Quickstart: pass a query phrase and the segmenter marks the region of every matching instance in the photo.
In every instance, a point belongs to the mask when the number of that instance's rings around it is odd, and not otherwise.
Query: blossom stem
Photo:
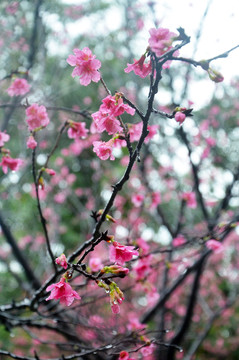
[[[36,175],[35,156],[35,149],[33,149],[32,154],[32,170],[35,188],[37,201],[38,213],[39,211],[40,218],[44,233],[46,241],[47,248],[50,258],[51,258],[53,267],[55,272],[57,272],[57,267],[55,263],[55,258],[52,251],[50,243],[50,241],[47,228],[46,225],[46,220],[43,215],[40,201],[38,183],[38,179]]]

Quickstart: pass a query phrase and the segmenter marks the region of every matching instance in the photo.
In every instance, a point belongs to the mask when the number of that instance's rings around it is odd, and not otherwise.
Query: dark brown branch
[[[44,233],[46,241],[47,249],[51,259],[53,268],[56,273],[57,269],[55,262],[55,258],[52,251],[49,237],[45,219],[42,212],[40,199],[39,194],[39,188],[38,179],[36,174],[35,159],[35,149],[33,149],[32,154],[32,169],[34,182],[36,194],[38,211],[40,216],[40,219]]]
[[[190,325],[193,314],[194,309],[196,302],[199,289],[201,276],[203,272],[203,267],[206,260],[206,258],[202,256],[201,261],[198,265],[195,276],[187,308],[186,313],[183,319],[181,327],[173,338],[170,343],[173,344],[180,345]],[[167,356],[167,360],[174,360],[175,353],[175,349],[171,347],[172,348],[169,348]]]
[[[35,290],[40,288],[41,285],[39,281],[34,274],[33,270],[30,265],[26,258],[24,257],[23,253],[19,248],[16,241],[13,236],[10,229],[7,225],[3,219],[3,218],[0,212],[0,222],[1,228],[6,240],[11,247],[13,253],[15,257],[19,263],[23,268],[26,276],[28,280],[32,285]]]
[[[195,188],[197,196],[205,221],[209,224],[208,225],[211,230],[211,227],[209,215],[206,207],[204,201],[202,194],[199,188],[200,184],[200,182],[198,174],[198,166],[195,165],[192,160],[191,157],[192,152],[190,144],[188,139],[182,127],[180,127],[180,129],[178,131],[179,134],[182,139],[188,150],[190,163],[191,163],[192,170],[194,181]]]

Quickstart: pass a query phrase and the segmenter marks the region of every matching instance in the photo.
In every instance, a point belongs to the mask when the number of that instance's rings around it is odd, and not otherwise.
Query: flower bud
[[[215,82],[218,83],[223,81],[224,79],[224,78],[221,73],[217,72],[219,71],[214,70],[211,68],[210,67],[207,71],[210,79]]]

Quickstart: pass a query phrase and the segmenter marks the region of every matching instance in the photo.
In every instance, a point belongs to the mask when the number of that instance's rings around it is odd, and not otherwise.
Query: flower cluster
[[[120,309],[119,305],[123,302],[124,298],[124,294],[123,293],[119,288],[116,283],[112,281],[109,286],[110,296],[110,301],[111,309],[114,314],[116,314],[120,313]]]
[[[23,160],[22,160],[18,158],[13,158],[8,155],[7,156],[3,156],[1,161],[0,166],[2,166],[2,169],[5,174],[8,172],[8,168],[9,169],[13,171],[17,171],[22,164],[23,164]]]
[[[155,29],[153,28],[149,30],[150,36],[149,41],[149,45],[152,52],[154,52],[157,57],[159,57],[169,50],[170,50],[172,43],[177,36],[175,33],[168,31],[170,30],[165,28],[161,28]]]
[[[49,123],[49,121],[48,114],[47,114],[45,106],[41,105],[40,107],[38,104],[34,103],[26,109],[26,121],[28,125],[29,131],[33,131],[39,128],[46,127]]]
[[[115,282],[111,281],[109,282],[111,283],[107,284],[102,280],[96,280],[97,285],[105,290],[108,295],[109,292],[110,297],[110,301],[111,309],[114,314],[116,314],[120,313],[120,309],[119,305],[123,302],[124,298],[123,292],[121,291]]]
[[[96,56],[92,54],[91,50],[87,47],[85,47],[81,50],[76,48],[73,51],[75,55],[69,55],[68,59],[67,60],[68,64],[75,67],[72,73],[72,77],[79,76],[80,80],[80,84],[85,86],[89,85],[91,81],[96,82],[100,81],[100,75],[99,71],[98,71],[101,66],[101,62],[97,59],[95,58]]]
[[[55,261],[56,263],[57,264],[61,266],[65,269],[67,269],[68,266],[67,261],[65,254],[60,255],[58,258],[57,257]]]
[[[135,114],[135,110],[127,104],[124,104],[122,98],[118,92],[117,94],[113,96],[109,95],[102,100],[102,104],[100,107],[99,111],[92,114],[92,117],[94,121],[95,125],[97,129],[100,133],[104,131],[108,132],[109,135],[115,134],[122,131],[122,126],[121,128],[120,121],[116,118],[121,115],[125,112],[133,116]]]
[[[16,96],[25,95],[30,90],[30,86],[27,81],[26,79],[16,78],[9,88],[8,87],[7,92],[11,97]]]
[[[122,132],[123,129],[119,120],[117,117],[121,115],[125,112],[133,116],[135,113],[135,109],[124,103],[120,93],[117,93],[113,96],[109,95],[101,101],[102,103],[98,111],[92,114],[92,117],[94,121],[94,125],[97,131],[101,133],[101,132],[106,131],[110,135],[114,135],[118,132]],[[111,161],[115,159],[112,153],[115,144],[117,140],[117,136],[114,137],[107,142],[99,141],[93,142],[93,150],[101,160],[107,160],[109,157]]]

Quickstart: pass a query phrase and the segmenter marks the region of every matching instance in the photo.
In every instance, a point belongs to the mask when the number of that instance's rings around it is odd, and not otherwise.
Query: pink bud
[[[179,122],[181,124],[183,123],[186,117],[187,116],[183,113],[179,111],[177,113],[176,111],[175,118],[176,122]]]
[[[32,149],[36,148],[37,144],[37,143],[33,136],[32,135],[28,138],[27,143],[27,147],[31,149]]]

